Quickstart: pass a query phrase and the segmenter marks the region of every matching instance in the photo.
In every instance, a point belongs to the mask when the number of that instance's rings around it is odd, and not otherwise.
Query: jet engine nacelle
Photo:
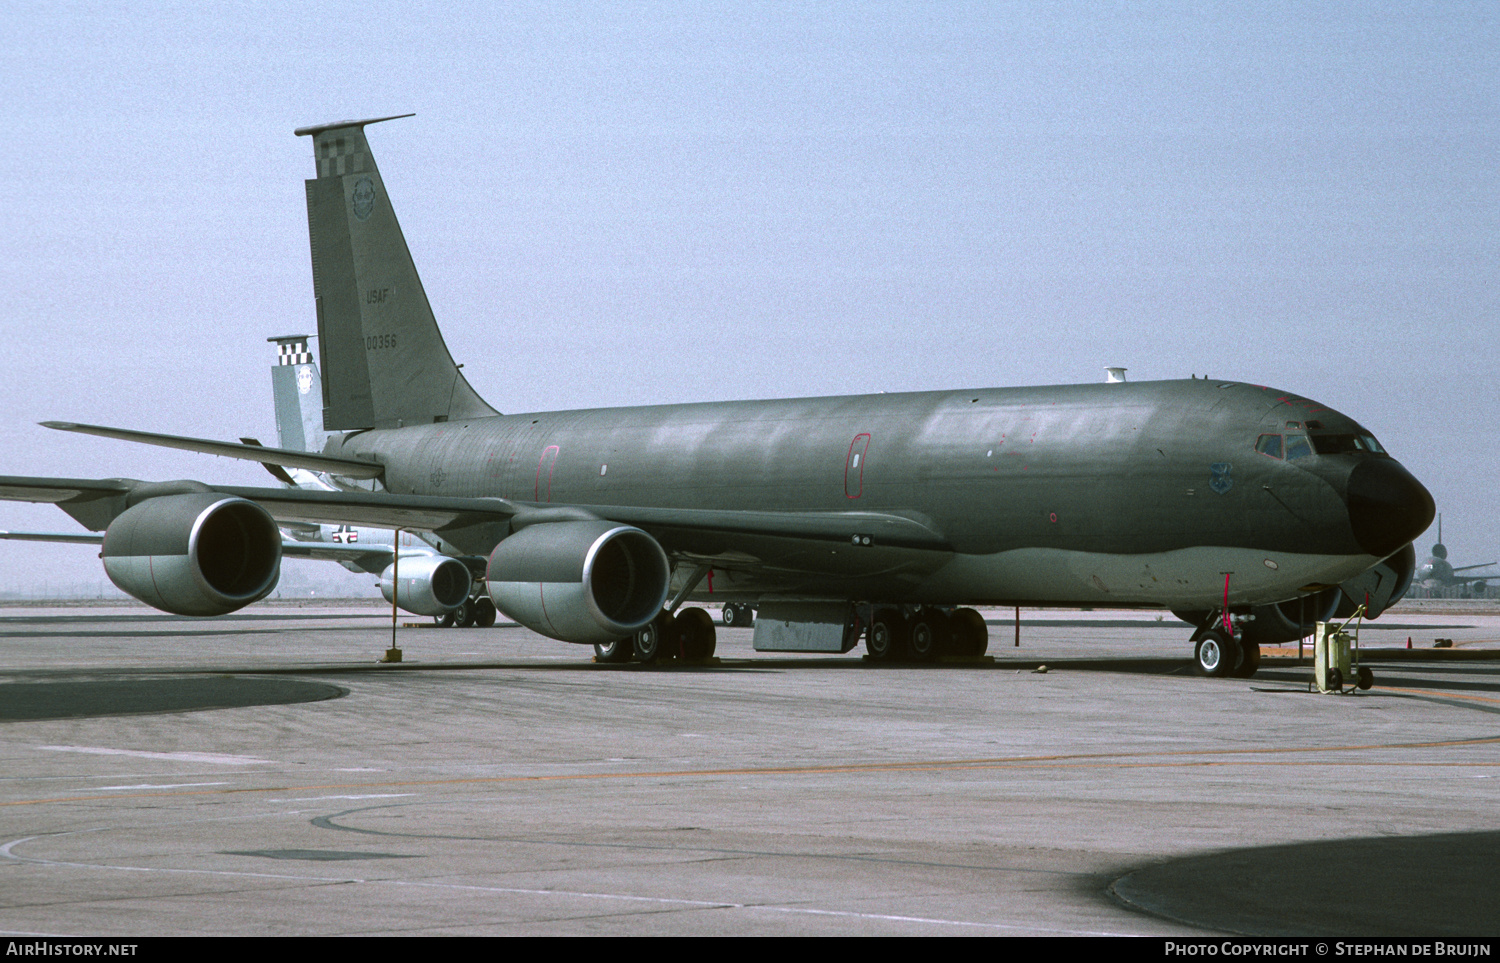
[[[419,555],[415,556],[402,556],[399,562],[399,585],[395,590],[395,604],[406,611],[419,615],[441,616],[457,609],[469,595],[472,583],[467,565],[453,558],[437,555]],[[388,603],[392,601],[397,565],[387,567],[379,578],[380,591]]]
[[[107,574],[115,585],[133,597],[163,611],[179,615],[212,616],[233,612],[270,594],[279,580],[282,538],[276,523],[264,509],[249,500],[212,492],[153,497],[122,512],[108,525],[100,554]]]
[[[487,587],[498,610],[533,631],[567,642],[588,644],[612,642],[638,631],[663,610],[671,571],[665,552],[651,536],[638,528],[605,521],[545,521],[525,527],[500,542],[489,558]]]

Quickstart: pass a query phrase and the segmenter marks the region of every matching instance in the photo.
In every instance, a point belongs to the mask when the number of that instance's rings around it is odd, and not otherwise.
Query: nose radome
[[[1361,548],[1371,555],[1383,558],[1410,542],[1427,529],[1435,515],[1435,505],[1431,495],[1398,461],[1386,458],[1363,460],[1350,473],[1346,497],[1352,530]]]

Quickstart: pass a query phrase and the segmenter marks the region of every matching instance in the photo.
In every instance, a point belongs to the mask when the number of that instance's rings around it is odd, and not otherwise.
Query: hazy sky
[[[8,361],[0,390],[0,474],[269,482],[257,465],[48,431],[35,421],[65,419],[212,437],[273,439],[267,336],[315,329],[302,181],[315,171],[301,125],[416,111],[416,117],[371,128],[368,135],[448,344],[477,390],[500,411],[1102,380],[1104,365],[1127,365],[1133,380],[1209,374],[1302,392],[1358,418],[1435,493],[1455,563],[1488,561],[1500,553],[1500,393],[1495,386],[1500,355],[1500,4],[1196,3],[630,4],[91,4],[10,2],[0,11],[0,103],[8,129],[0,156],[0,315]],[[90,549],[0,543],[0,589],[103,579]],[[0,502],[0,528],[77,529],[56,508]]]

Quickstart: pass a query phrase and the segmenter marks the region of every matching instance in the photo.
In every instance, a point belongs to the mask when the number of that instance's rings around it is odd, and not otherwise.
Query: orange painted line
[[[1448,699],[1454,699],[1483,702],[1494,704],[1500,704],[1500,698],[1488,697],[1462,693],[1454,693],[1442,691],[1389,686],[1373,686],[1373,688],[1381,690],[1400,693],[1419,694]]]
[[[139,798],[162,798],[249,793],[334,791],[561,781],[682,778],[763,775],[804,775],[889,772],[922,772],[1008,769],[1081,768],[1139,768],[1244,765],[1257,764],[1308,765],[1399,765],[1403,766],[1500,765],[1495,763],[1333,761],[1323,758],[1302,763],[1289,760],[1261,763],[1249,757],[1290,754],[1467,747],[1500,744],[1500,736],[1483,738],[1406,743],[1155,752],[1065,754],[935,762],[883,763],[813,766],[761,767],[633,772],[582,773],[331,784],[210,789],[163,793],[103,794],[0,802],[0,807]],[[1195,760],[1180,759],[1187,756],[1208,757]]]

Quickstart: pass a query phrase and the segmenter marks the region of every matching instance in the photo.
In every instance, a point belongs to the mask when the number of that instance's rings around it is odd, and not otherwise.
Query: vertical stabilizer
[[[441,336],[363,131],[366,125],[395,118],[391,117],[299,128],[296,135],[312,135],[318,176],[306,182],[309,226],[322,374],[322,425],[327,431],[392,427],[486,416],[497,413],[476,394],[458,369]]]
[[[267,339],[277,345],[277,363],[271,368],[273,395],[279,448],[319,452],[323,450],[329,433],[323,428],[323,396],[320,375],[308,346],[309,335],[287,335]]]

